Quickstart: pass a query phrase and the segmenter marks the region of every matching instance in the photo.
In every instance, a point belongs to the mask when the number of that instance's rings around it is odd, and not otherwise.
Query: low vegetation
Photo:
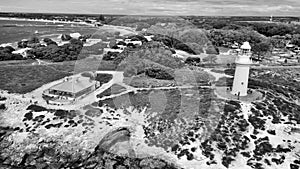
[[[63,77],[71,75],[71,74],[74,69],[74,65],[69,63],[66,63],[62,64],[48,66],[44,65],[29,65],[7,66],[0,66],[0,88],[3,90],[7,90],[14,93],[19,93],[24,94],[29,92],[47,83],[63,78]]]
[[[81,40],[71,39],[70,42],[61,46],[56,46],[58,45],[53,44],[46,46],[42,47],[38,47],[31,49],[28,53],[29,57],[40,59],[44,59],[51,60],[55,62],[60,62],[64,61],[77,60],[77,57],[80,53],[83,46],[83,44]]]
[[[16,50],[14,48],[10,46],[5,46],[7,47],[0,47],[0,61],[13,60],[22,60],[24,59],[22,55],[18,54],[13,54],[12,52]]]

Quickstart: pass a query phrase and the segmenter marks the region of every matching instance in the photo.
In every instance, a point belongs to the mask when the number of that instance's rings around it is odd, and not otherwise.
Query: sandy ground
[[[227,75],[224,73],[218,73],[210,71],[213,69],[204,68],[203,70],[205,71],[216,78],[215,81],[218,81],[221,77],[225,77],[232,78],[232,76]]]
[[[187,59],[185,58],[192,57],[197,57],[201,58],[201,60],[209,55],[206,55],[208,54],[202,53],[198,55],[193,55],[181,50],[174,50],[176,51],[176,55],[180,58]]]
[[[100,30],[106,30],[112,32],[116,32],[116,31],[120,32],[121,37],[122,36],[130,34],[137,34],[137,33],[134,29],[130,27],[120,26],[106,25],[102,25],[104,26],[100,27]]]

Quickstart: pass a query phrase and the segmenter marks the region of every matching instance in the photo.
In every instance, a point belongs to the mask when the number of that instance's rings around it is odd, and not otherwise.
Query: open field
[[[63,77],[71,75],[71,72],[73,72],[73,65],[71,64],[65,63],[67,64],[55,65],[48,66],[44,65],[27,65],[5,66],[0,66],[0,79],[1,77],[0,83],[1,89],[10,91],[11,92],[24,94],[33,90],[47,83],[63,78]]]
[[[34,35],[35,31],[38,31],[39,33],[36,37],[48,37],[52,38],[54,37],[58,37],[59,34],[68,34],[74,32],[78,32],[82,34],[92,34],[97,31],[98,28],[91,27],[91,26],[75,24],[59,23],[44,22],[30,21],[21,21],[13,20],[15,21],[4,20],[0,20],[0,36],[1,34],[0,44],[5,43],[13,43],[19,41],[23,39],[27,39]]]
[[[16,61],[0,62],[0,89],[4,90],[8,90],[9,92],[18,93],[24,94],[34,90],[43,85],[62,78],[70,75],[74,73],[78,73],[86,71],[105,70],[110,70],[114,69],[114,64],[111,64],[110,62],[91,59],[86,59],[83,61],[70,61],[58,63],[50,63],[46,65],[33,65],[34,61],[30,60],[24,61]]]

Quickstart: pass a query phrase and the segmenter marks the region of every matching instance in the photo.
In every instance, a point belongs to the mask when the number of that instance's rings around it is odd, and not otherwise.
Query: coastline
[[[73,24],[77,24],[90,26],[94,26],[94,24],[90,24],[85,22],[81,22],[67,21],[52,20],[38,19],[31,19],[23,18],[7,17],[0,17],[0,20],[15,21],[22,21],[37,22],[55,23]]]

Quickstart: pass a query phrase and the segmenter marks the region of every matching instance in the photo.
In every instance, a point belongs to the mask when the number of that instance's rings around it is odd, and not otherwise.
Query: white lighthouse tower
[[[249,70],[252,63],[251,58],[250,60],[251,54],[251,47],[249,43],[250,42],[244,42],[242,46],[241,45],[241,50],[238,55],[235,62],[236,63],[236,67],[235,72],[233,85],[231,93],[238,96],[246,96],[247,94],[248,82],[249,74]]]

